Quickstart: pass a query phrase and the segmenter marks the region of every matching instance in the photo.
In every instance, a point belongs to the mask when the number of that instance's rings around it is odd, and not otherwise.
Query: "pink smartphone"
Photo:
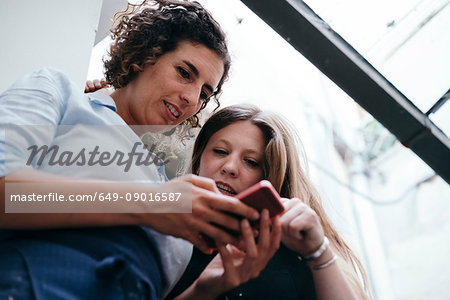
[[[262,180],[254,185],[235,196],[237,198],[246,204],[254,208],[260,212],[265,208],[269,210],[269,217],[272,218],[277,215],[282,213],[285,210],[280,200],[280,197],[270,182],[266,180]],[[216,249],[214,240],[210,237],[203,235],[203,237],[211,249]],[[253,227],[257,228],[261,222],[258,221],[250,222]],[[239,234],[236,232],[231,232],[223,227],[223,229],[233,234]],[[216,225],[217,226],[222,228],[222,226]]]
[[[270,218],[282,213],[285,210],[280,200],[280,196],[278,194],[275,190],[270,182],[266,180],[263,180],[245,190],[237,195],[236,197],[246,204],[254,208],[260,212],[265,208],[269,210],[269,214]]]

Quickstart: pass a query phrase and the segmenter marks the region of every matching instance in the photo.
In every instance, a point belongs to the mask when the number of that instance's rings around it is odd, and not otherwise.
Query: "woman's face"
[[[210,138],[201,157],[198,175],[213,179],[221,192],[225,194],[234,195],[242,191],[263,179],[263,168],[265,144],[263,135],[260,129],[249,121],[238,121],[218,131]]]
[[[120,89],[118,105],[118,112],[128,125],[175,125],[180,123],[196,113],[205,99],[215,91],[224,71],[223,61],[214,51],[201,44],[197,44],[186,40],[178,43],[177,48],[159,57],[153,65],[147,64],[143,71],[125,87]]]

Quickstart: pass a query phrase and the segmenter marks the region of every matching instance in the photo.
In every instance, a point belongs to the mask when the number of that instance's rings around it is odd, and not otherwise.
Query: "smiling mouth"
[[[167,102],[163,100],[163,101],[165,105],[169,110],[172,115],[176,118],[179,118],[180,114],[174,106]]]
[[[217,188],[218,186],[219,191],[226,194],[235,195],[238,193],[235,191],[229,186],[225,184],[218,182],[216,184]]]

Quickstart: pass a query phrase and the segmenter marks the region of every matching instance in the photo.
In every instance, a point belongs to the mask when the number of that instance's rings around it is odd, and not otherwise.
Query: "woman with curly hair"
[[[219,193],[213,181],[196,176],[172,180],[156,186],[150,186],[137,182],[145,179],[153,182],[164,181],[164,171],[156,165],[129,171],[118,164],[105,169],[88,166],[79,168],[57,167],[34,160],[27,161],[23,145],[99,145],[103,138],[92,129],[87,130],[77,125],[108,126],[110,134],[116,126],[123,126],[127,129],[112,138],[105,147],[130,150],[141,139],[131,128],[135,125],[160,125],[164,128],[180,124],[198,125],[197,115],[213,97],[216,101],[229,70],[230,60],[223,32],[207,10],[195,1],[155,0],[135,7],[117,17],[109,59],[105,63],[106,81],[116,88],[110,96],[99,94],[84,94],[60,71],[48,68],[37,71],[22,78],[0,96],[0,187],[0,205],[5,208],[7,185],[22,183],[20,192],[25,193],[25,183],[34,182],[33,189],[25,196],[50,194],[56,190],[65,195],[108,193],[114,190],[119,195],[134,192],[153,194],[163,191],[180,194],[182,204],[192,200],[192,213],[144,213],[156,211],[138,202],[127,202],[122,213],[79,213],[72,211],[65,213],[2,213],[0,220],[0,298],[29,299],[155,299],[162,297],[181,275],[190,257],[191,243],[206,252],[210,250],[202,236],[206,235],[214,238],[218,244],[238,244],[238,239],[227,230],[239,231],[241,224],[236,215],[255,220],[259,218],[258,212],[233,198]],[[6,128],[16,124],[16,139],[5,139]],[[105,161],[104,152],[99,160]]]
[[[155,7],[147,7],[143,4],[137,5],[129,5],[131,12],[119,14],[118,23],[112,31],[112,38],[114,42],[111,46],[109,60],[105,61],[105,69],[106,83],[114,87],[116,91],[121,91],[141,73],[145,71],[145,67],[155,65],[160,57],[169,52],[179,52],[183,53],[186,48],[192,48],[193,52],[199,50],[209,50],[209,55],[220,59],[220,63],[216,68],[220,70],[215,87],[210,83],[196,89],[194,99],[200,98],[199,106],[193,116],[189,116],[182,122],[175,122],[179,124],[198,126],[197,114],[204,108],[212,97],[219,106],[218,98],[224,82],[227,78],[230,67],[230,59],[224,35],[219,25],[201,5],[197,2],[158,0]],[[196,68],[191,69],[192,65],[177,66],[181,76],[188,80],[192,80],[199,76]],[[210,68],[214,67],[213,60],[208,60],[208,53],[198,52],[197,56],[205,55],[204,63]],[[128,87],[130,91],[136,87]],[[189,57],[191,53],[184,54]],[[189,71],[193,71],[192,77]]]

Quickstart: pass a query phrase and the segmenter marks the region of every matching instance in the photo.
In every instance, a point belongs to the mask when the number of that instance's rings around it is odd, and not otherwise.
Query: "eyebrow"
[[[199,76],[199,72],[197,68],[191,63],[189,61],[183,60],[183,61],[191,70],[195,75],[197,77]],[[214,90],[209,84],[204,84],[205,88],[209,90],[211,94],[215,91]]]

